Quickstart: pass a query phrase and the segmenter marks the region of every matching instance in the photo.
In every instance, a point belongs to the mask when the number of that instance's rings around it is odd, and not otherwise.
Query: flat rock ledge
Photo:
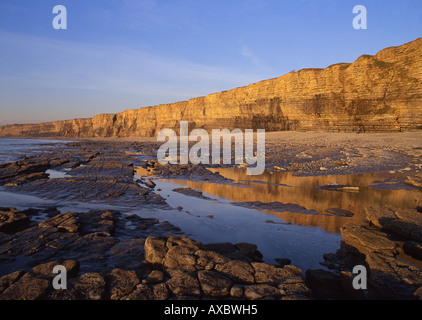
[[[345,296],[360,299],[384,299],[405,300],[422,299],[422,271],[420,267],[422,263],[422,214],[415,209],[400,209],[388,207],[382,208],[366,208],[366,223],[362,224],[351,223],[342,227],[341,232],[343,236],[340,249],[334,254],[324,255],[326,266],[335,270],[337,274],[323,270],[308,270],[306,277],[317,298],[329,298]],[[353,290],[352,285],[352,280],[355,275],[351,273],[355,265],[361,265],[367,268],[368,275],[367,290]],[[324,289],[322,283],[326,284]]]
[[[27,272],[19,270],[0,277],[0,300],[186,300],[209,299],[230,299],[257,300],[261,299],[302,300],[312,299],[312,293],[306,284],[300,269],[291,265],[279,266],[252,260],[260,257],[255,245],[243,243],[235,245],[227,243],[206,245],[185,236],[150,236],[144,242],[145,258],[142,269],[126,270],[117,268],[109,272],[93,272],[79,273],[80,262],[74,259],[50,261],[36,266]],[[51,284],[54,277],[53,267],[60,264],[65,266],[67,271],[67,289],[54,289]],[[230,256],[237,255],[239,259],[231,259]],[[216,248],[219,252],[210,249]]]

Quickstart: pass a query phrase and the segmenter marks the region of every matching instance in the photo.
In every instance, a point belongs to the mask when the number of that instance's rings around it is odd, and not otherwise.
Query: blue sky
[[[242,86],[270,78],[279,77],[291,71],[311,67],[324,68],[337,62],[352,62],[363,54],[373,54],[386,47],[400,45],[422,36],[422,0],[318,0],[73,0],[1,0],[0,6],[0,125],[16,123],[31,123],[93,116],[102,113],[116,113],[124,110],[180,101]],[[365,5],[368,12],[368,30],[355,30],[352,25],[354,5]],[[55,30],[52,26],[54,5],[66,6],[68,30]]]

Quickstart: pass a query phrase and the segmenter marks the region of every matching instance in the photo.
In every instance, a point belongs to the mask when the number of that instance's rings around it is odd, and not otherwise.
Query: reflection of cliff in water
[[[365,208],[371,206],[382,206],[389,205],[399,208],[415,208],[415,198],[421,197],[422,191],[413,189],[380,190],[369,187],[375,182],[388,178],[388,174],[384,177],[377,173],[356,175],[298,177],[286,172],[275,172],[271,175],[268,171],[259,176],[247,176],[245,170],[226,169],[220,168],[211,171],[217,171],[223,176],[246,185],[243,187],[238,185],[205,183],[177,180],[178,184],[184,184],[189,187],[203,191],[208,194],[227,199],[233,202],[250,202],[259,201],[265,203],[278,202],[286,204],[297,204],[305,209],[319,211],[320,215],[305,214],[296,212],[276,212],[269,207],[267,211],[274,214],[288,222],[302,225],[317,226],[331,232],[339,232],[340,228],[344,223],[363,219],[365,215]],[[360,187],[358,192],[331,191],[317,188],[328,184],[351,185]],[[348,210],[356,214],[352,219],[328,214],[325,209],[334,208]]]

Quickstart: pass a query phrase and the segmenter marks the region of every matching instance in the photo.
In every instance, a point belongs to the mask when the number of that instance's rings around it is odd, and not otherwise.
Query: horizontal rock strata
[[[78,119],[29,125],[11,125],[0,127],[0,137],[50,137],[54,136],[69,137],[104,137],[155,136],[161,128],[171,128],[178,129],[180,120],[190,121],[190,128],[199,127],[207,129],[222,128],[258,128],[270,131],[293,130],[314,130],[372,132],[413,130],[422,128],[422,58],[421,54],[422,38],[401,46],[386,48],[374,56],[364,55],[351,64],[345,63],[336,64],[323,69],[307,69],[292,72],[281,77],[252,84],[248,86],[176,103],[125,111],[117,114],[103,114],[87,119]]]

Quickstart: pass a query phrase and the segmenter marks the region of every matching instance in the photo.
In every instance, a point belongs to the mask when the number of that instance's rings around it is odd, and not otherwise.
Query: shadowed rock
[[[28,225],[30,220],[29,219],[25,214],[16,209],[12,208],[0,208],[0,232],[5,232],[7,233],[16,231],[23,227]]]

